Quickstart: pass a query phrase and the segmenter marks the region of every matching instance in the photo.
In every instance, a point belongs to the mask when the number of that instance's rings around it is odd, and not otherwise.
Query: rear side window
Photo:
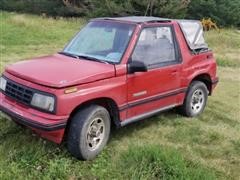
[[[141,33],[138,41],[132,55],[132,61],[139,61],[143,62],[149,67],[153,67],[157,65],[166,64],[177,61],[176,54],[175,44],[171,27],[167,26],[165,27],[155,27],[147,28],[143,29]]]

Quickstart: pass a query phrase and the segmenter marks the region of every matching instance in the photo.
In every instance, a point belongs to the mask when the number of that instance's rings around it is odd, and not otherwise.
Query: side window
[[[145,63],[148,67],[155,66],[162,63],[169,63],[173,62],[177,60],[176,57],[174,41],[172,33],[171,27],[153,27],[151,28],[147,28],[143,29],[141,33],[138,41],[132,55],[132,61],[140,61]]]

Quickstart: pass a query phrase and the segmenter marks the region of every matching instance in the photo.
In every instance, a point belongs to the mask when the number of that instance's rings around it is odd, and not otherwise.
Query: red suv
[[[94,158],[101,151],[108,141],[111,123],[120,127],[139,120],[144,119],[162,111],[178,107],[185,116],[192,117],[196,116],[203,112],[208,97],[212,92],[218,81],[216,74],[216,63],[212,52],[204,41],[201,23],[197,21],[187,20],[175,20],[152,17],[123,17],[119,18],[102,18],[92,19],[73,39],[62,51],[54,55],[42,57],[16,63],[7,67],[0,79],[0,110],[9,116],[16,122],[32,129],[43,137],[60,144],[65,134],[67,141],[67,146],[71,154],[80,159],[86,160]]]

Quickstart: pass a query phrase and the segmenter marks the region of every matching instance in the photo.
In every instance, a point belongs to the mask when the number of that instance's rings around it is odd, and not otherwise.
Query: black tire
[[[85,107],[77,112],[72,119],[71,122],[69,129],[67,140],[67,146],[70,153],[75,157],[82,160],[90,160],[95,158],[102,150],[106,144],[109,138],[110,132],[110,117],[108,112],[104,107],[96,105],[91,105],[87,107]],[[91,147],[91,143],[88,143],[88,139],[92,139],[92,135],[93,134],[89,135],[90,130],[88,129],[93,129],[95,128],[93,122],[96,123],[94,124],[98,123],[99,119],[101,120],[104,125],[104,126],[103,130],[99,130],[99,131],[104,131],[104,133],[100,133],[103,134],[102,137],[103,137],[101,141],[99,139],[98,145],[96,149],[92,149],[94,146]],[[95,134],[100,134],[94,131],[93,131]]]
[[[208,94],[208,90],[206,86],[203,82],[199,81],[193,81],[190,85],[186,94],[185,99],[183,104],[179,109],[181,114],[188,117],[195,117],[202,113],[203,112],[207,102]],[[195,111],[195,109],[192,104],[193,100],[193,96],[195,92],[202,92],[203,96],[203,101],[201,105],[198,110]]]

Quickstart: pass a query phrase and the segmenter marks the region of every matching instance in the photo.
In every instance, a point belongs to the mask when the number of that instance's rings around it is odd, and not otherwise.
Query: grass
[[[181,180],[190,179],[198,180],[207,179],[216,179],[216,175],[209,170],[189,160],[185,160],[179,152],[174,149],[170,148],[160,147],[162,146],[152,145],[148,146],[131,146],[128,151],[121,156],[121,160],[118,166],[120,166],[119,171],[122,171],[121,174],[124,179],[183,179]],[[126,165],[129,167],[126,170]]]
[[[234,29],[223,29],[225,30],[215,31],[211,31],[207,33],[206,32],[206,37],[210,47],[211,47],[216,54],[217,62],[218,60],[218,65],[225,67],[240,67],[240,60],[239,56],[240,50],[240,30]]]
[[[212,31],[206,34],[209,45],[213,49],[218,60],[220,81],[213,95],[209,99],[206,109],[202,115],[196,118],[186,118],[179,115],[173,110],[117,130],[112,131],[111,139],[103,152],[93,161],[84,162],[76,160],[67,152],[65,144],[57,145],[40,138],[29,130],[19,127],[1,114],[0,127],[0,179],[117,179],[234,179],[238,180],[240,176],[240,80],[239,72],[240,62],[239,56],[240,52],[240,31],[233,29],[222,29],[220,33]],[[1,72],[7,64],[37,56],[51,54],[61,49],[64,45],[79,29],[85,23],[85,19],[53,19],[21,14],[1,12],[0,22],[1,32],[0,30]]]
[[[81,27],[85,21],[84,19],[74,19],[62,20],[60,19],[56,20],[52,18],[40,18],[37,16],[27,16],[22,14],[18,14],[1,12],[1,25],[0,23],[1,31],[1,42],[0,46],[1,56],[1,62],[6,63],[12,63],[17,61],[15,60],[26,59],[36,56],[50,54],[54,53],[64,47],[64,45]]]

